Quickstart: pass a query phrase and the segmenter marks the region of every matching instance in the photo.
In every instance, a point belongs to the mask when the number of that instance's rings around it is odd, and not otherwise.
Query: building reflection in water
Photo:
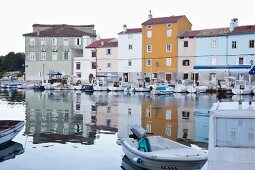
[[[58,91],[46,91],[42,92],[26,91],[26,125],[25,134],[33,136],[33,143],[37,144],[40,143],[55,142],[60,143],[73,142],[71,143],[94,144],[97,135],[98,138],[100,133],[110,133],[115,134],[117,131],[117,115],[118,111],[117,106],[112,105],[107,103],[107,95],[87,95],[80,92]]]

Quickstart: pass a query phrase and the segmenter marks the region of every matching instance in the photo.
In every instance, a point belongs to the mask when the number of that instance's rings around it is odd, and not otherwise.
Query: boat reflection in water
[[[104,112],[108,106],[101,105],[95,96],[85,95],[80,92],[54,92],[48,91],[40,92],[26,91],[26,125],[25,134],[33,137],[33,143],[35,144],[52,142],[59,143],[67,143],[65,142],[79,143],[89,145],[94,144],[97,135],[98,138],[100,133],[111,133],[115,134],[117,132],[117,128],[113,126],[114,121],[112,121],[113,118],[109,119],[100,113]],[[102,123],[106,122],[106,124]]]
[[[0,147],[0,162],[1,162],[11,159],[13,159],[17,156],[15,155],[20,155],[24,153],[24,149],[22,144],[15,142],[11,141],[1,146]]]
[[[128,159],[126,155],[125,154],[122,158],[121,168],[124,170],[147,170],[136,165]]]

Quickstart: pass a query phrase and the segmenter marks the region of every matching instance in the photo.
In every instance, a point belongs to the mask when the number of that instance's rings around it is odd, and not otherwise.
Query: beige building
[[[195,59],[196,53],[196,37],[195,37],[198,33],[198,31],[187,31],[180,33],[178,37],[178,55],[177,74],[177,79],[185,79],[194,80],[194,70],[193,68],[195,64],[196,58]],[[196,81],[197,79],[198,78],[196,74]]]

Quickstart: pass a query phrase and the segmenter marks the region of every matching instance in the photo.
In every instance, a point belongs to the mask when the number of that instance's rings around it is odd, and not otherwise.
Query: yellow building
[[[158,18],[153,18],[150,13],[148,20],[142,23],[142,39],[143,43],[142,47],[143,65],[143,71],[146,75],[146,77],[159,80],[174,80],[176,75],[177,70],[177,66],[178,38],[178,34],[182,32],[191,30],[192,25],[185,15],[178,16],[174,16]]]

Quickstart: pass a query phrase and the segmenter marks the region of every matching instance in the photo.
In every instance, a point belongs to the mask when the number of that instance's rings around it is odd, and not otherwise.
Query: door
[[[124,82],[128,82],[129,80],[128,73],[123,73],[123,80]]]

